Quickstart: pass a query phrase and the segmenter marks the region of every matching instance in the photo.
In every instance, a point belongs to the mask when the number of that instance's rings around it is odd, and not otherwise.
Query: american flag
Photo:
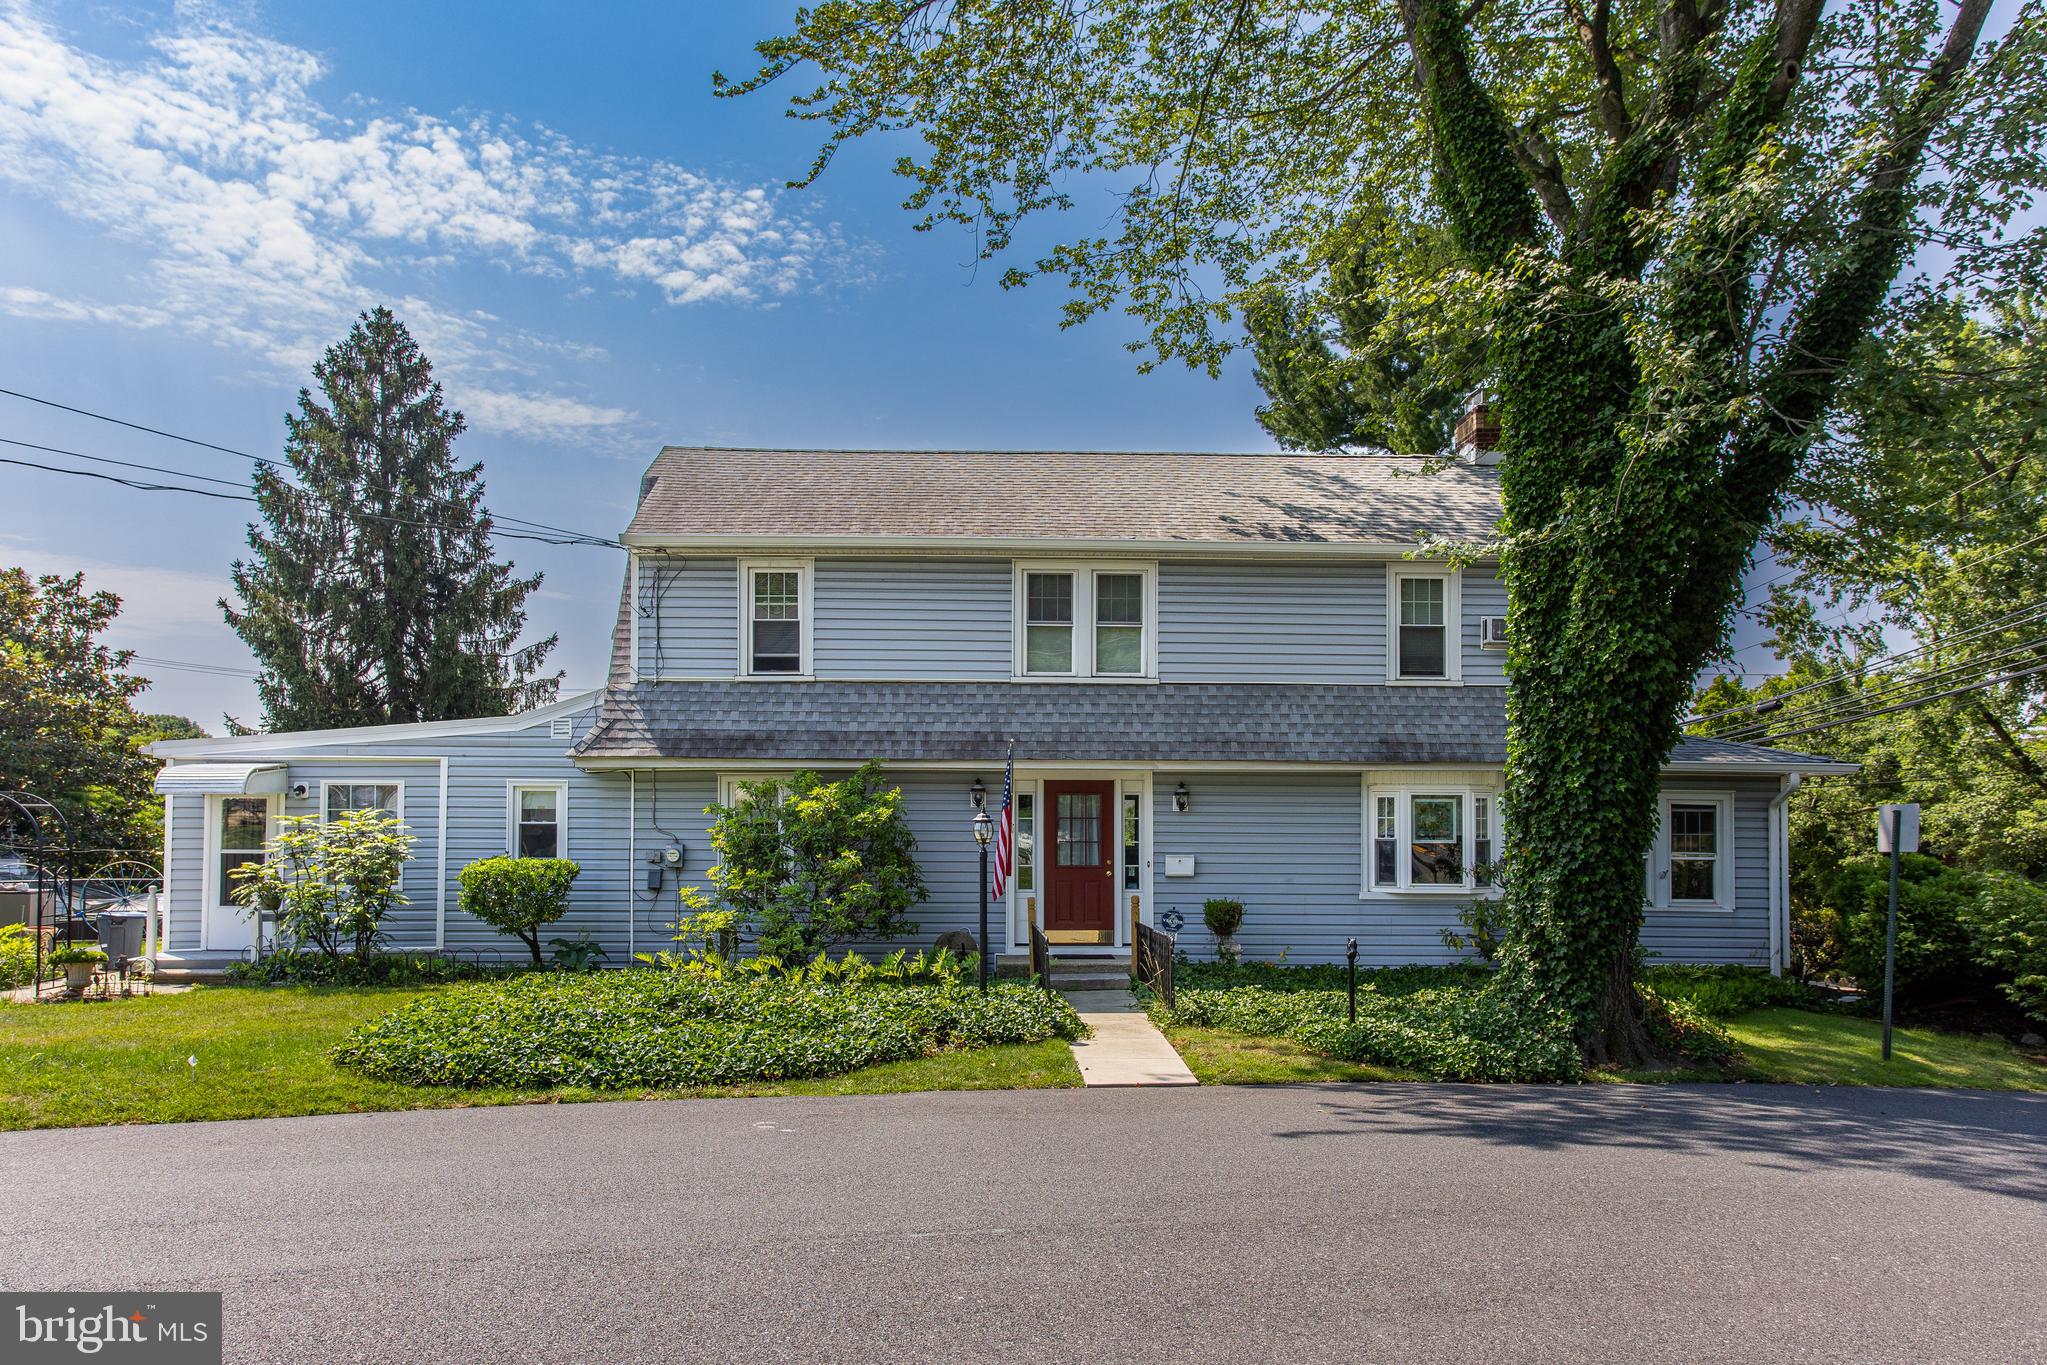
[[[1013,839],[1012,834],[1012,802],[1014,741],[1010,742],[1006,763],[1002,797],[994,838],[995,855],[992,873],[991,897],[997,899],[1004,896],[1012,868]]]

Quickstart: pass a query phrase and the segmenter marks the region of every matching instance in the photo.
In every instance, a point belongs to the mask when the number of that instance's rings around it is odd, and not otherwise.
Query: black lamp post
[[[988,893],[989,879],[988,854],[994,831],[993,821],[985,809],[978,809],[973,819],[973,836],[979,848],[980,877],[979,882],[979,986],[984,995],[988,989],[988,958],[989,938],[988,915]]]

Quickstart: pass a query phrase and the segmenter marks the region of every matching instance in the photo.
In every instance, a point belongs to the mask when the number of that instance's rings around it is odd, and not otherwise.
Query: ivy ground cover
[[[447,987],[355,1028],[332,1054],[339,1065],[375,1080],[436,1087],[570,1086],[596,1089],[691,1088],[830,1076],[961,1049],[1075,1039],[1085,1028],[1065,999],[1022,984],[1000,984],[986,995],[960,984],[827,983],[770,979],[722,980],[681,973],[632,971],[581,975],[539,974]]]

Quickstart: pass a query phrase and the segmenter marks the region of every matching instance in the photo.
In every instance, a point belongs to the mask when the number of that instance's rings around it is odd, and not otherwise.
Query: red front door
[[[1047,782],[1045,791],[1053,835],[1046,859],[1046,904],[1044,928],[1049,941],[1072,943],[1114,943],[1116,920],[1114,869],[1114,782]]]

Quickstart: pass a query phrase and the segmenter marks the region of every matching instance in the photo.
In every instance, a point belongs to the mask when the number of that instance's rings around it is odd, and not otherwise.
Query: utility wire
[[[2026,624],[2047,614],[2047,598],[2037,600],[1966,631],[1903,651],[1865,661],[1814,681],[1772,696],[1691,717],[1683,723],[1691,725],[1746,711],[1763,711],[1780,709],[1786,699],[1859,675],[1880,671],[1921,657],[1935,650],[1967,643],[1988,634]]]
[[[2018,663],[2039,658],[2041,649],[2047,648],[2047,636],[2039,636],[2020,644],[1943,667],[1928,673],[1899,678],[1878,687],[1851,692],[1835,698],[1819,699],[1814,704],[1772,721],[1755,721],[1723,732],[1713,737],[1733,740],[1746,740],[1785,722],[1804,723],[1846,715],[1866,715],[1872,705],[1910,696],[1930,686],[2017,658]]]
[[[0,457],[0,463],[111,482],[139,491],[158,492],[179,492],[221,500],[259,503],[253,494],[220,492],[177,484],[163,484],[14,458]],[[359,519],[430,530],[448,531],[455,529],[449,523],[421,521],[349,507],[333,508],[303,488],[281,483],[280,490],[321,510],[332,510]],[[618,543],[569,531],[558,535],[498,525],[493,515],[492,537],[562,546],[591,545],[603,548],[622,548]],[[187,471],[137,463],[1,438],[0,443],[34,449],[178,478],[207,479]],[[210,479],[206,481],[240,487],[227,481]]]
[[[129,663],[143,665],[152,669],[161,668],[224,676],[243,677],[253,679],[260,676],[258,671],[231,666],[184,661],[131,654]]]
[[[257,464],[296,473],[288,463],[272,457],[263,456],[19,391],[0,387],[0,394],[151,435],[251,461]],[[491,513],[493,521],[502,526],[517,526],[569,536],[573,540],[546,542],[559,544],[588,543],[607,548],[624,549],[623,545],[616,540],[547,523]],[[227,482],[183,471],[158,471],[182,473],[184,477],[214,482]],[[89,459],[97,458],[109,463],[123,463],[102,457],[80,456]]]
[[[1937,701],[1986,689],[2046,673],[2047,663],[2025,670],[2012,672],[1875,710],[1868,713],[1829,721],[1812,726],[1768,734],[1761,742],[1770,743],[1865,721],[1896,712],[1911,709]]]

